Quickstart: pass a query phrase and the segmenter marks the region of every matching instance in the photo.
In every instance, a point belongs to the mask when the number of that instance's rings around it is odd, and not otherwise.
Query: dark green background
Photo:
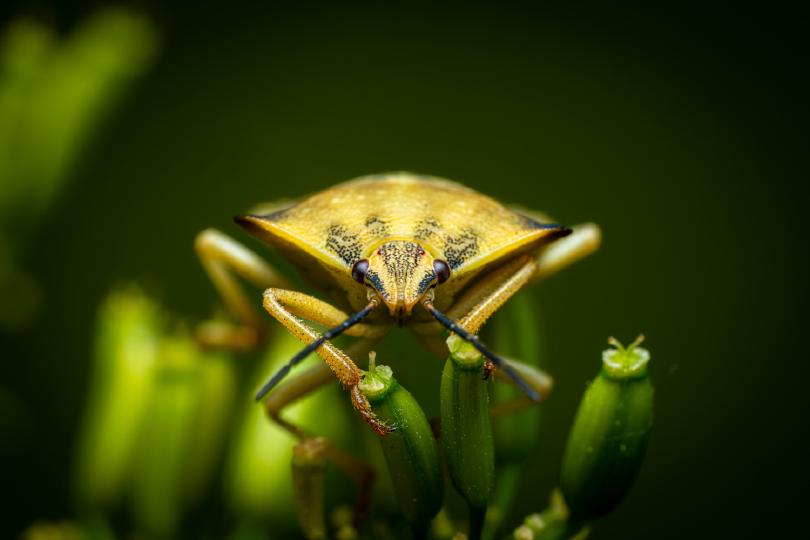
[[[191,249],[193,236],[210,225],[245,238],[229,218],[259,201],[301,195],[361,174],[401,169],[449,177],[505,201],[543,209],[567,224],[594,220],[604,228],[604,244],[599,254],[531,290],[546,317],[546,349],[557,386],[547,406],[545,443],[525,486],[520,512],[540,509],[556,474],[564,439],[587,379],[594,374],[608,334],[630,341],[640,330],[647,334],[656,391],[656,421],[649,453],[635,487],[619,510],[595,524],[598,538],[678,538],[782,533],[802,522],[806,450],[803,388],[809,370],[805,348],[807,251],[804,222],[807,158],[804,17],[794,13],[683,5],[646,11],[501,4],[298,7],[292,2],[259,10],[236,3],[211,8],[198,4],[144,7],[162,30],[161,53],[153,70],[98,137],[58,209],[42,229],[30,263],[48,291],[43,314],[27,333],[3,337],[1,380],[27,404],[29,425],[12,455],[3,458],[3,529],[18,531],[35,519],[70,516],[67,488],[72,442],[86,386],[95,308],[112,285],[137,278],[178,312],[203,318],[215,297]],[[80,3],[56,8],[29,3],[4,12],[42,14],[66,30],[90,8]]]

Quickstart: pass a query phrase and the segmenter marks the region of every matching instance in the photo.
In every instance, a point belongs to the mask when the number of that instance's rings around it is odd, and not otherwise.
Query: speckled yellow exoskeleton
[[[277,385],[266,401],[274,419],[295,432],[298,428],[285,423],[277,413],[284,405],[328,382],[330,370],[350,392],[353,407],[377,433],[384,435],[392,428],[377,419],[358,387],[362,375],[352,358],[364,355],[395,324],[411,328],[420,342],[435,351],[448,351],[439,338],[443,327],[470,342],[488,359],[490,367],[537,400],[539,390],[522,376],[517,362],[503,359],[488,350],[476,337],[482,324],[517,291],[532,281],[551,274],[594,251],[600,243],[599,227],[589,224],[569,228],[552,222],[541,214],[510,207],[452,181],[406,173],[391,173],[358,178],[293,202],[264,206],[236,218],[236,222],[286,256],[313,285],[329,296],[335,304],[290,289],[287,280],[255,254],[218,231],[208,229],[197,237],[196,248],[206,269],[240,326],[207,323],[200,328],[199,340],[206,345],[249,349],[261,339],[263,323],[235,279],[234,272],[264,288],[263,308],[308,346],[289,361],[259,392],[256,399],[262,399]],[[322,365],[278,386],[293,366],[314,351],[324,360],[328,370]],[[344,352],[329,341],[341,333],[360,338]],[[330,328],[320,335],[307,320]]]

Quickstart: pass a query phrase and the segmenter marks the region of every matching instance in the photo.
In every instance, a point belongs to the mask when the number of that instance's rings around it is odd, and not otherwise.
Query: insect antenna
[[[434,307],[431,302],[425,302],[423,305],[437,321],[450,331],[454,333],[467,342],[471,344],[483,355],[487,358],[507,375],[516,385],[523,392],[534,401],[539,402],[541,398],[540,394],[528,385],[524,379],[503,359],[488,349],[479,339],[477,335],[472,335],[455,321],[450,318]]]
[[[255,396],[255,401],[260,401],[288,374],[291,368],[303,360],[327,341],[332,339],[338,336],[349,328],[360,322],[374,310],[378,306],[379,302],[375,300],[369,303],[366,307],[350,316],[340,324],[324,332],[315,340],[300,351],[274,374],[259,390]]]

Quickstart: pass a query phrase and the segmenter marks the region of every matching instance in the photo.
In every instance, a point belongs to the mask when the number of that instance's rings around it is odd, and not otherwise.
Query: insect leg
[[[264,400],[265,409],[270,419],[299,439],[309,438],[314,435],[283,418],[281,414],[287,406],[316,391],[334,380],[334,376],[329,367],[326,363],[320,363],[295,376],[280,383]],[[347,354],[364,358],[379,340],[365,338],[352,343],[347,349]]]
[[[331,327],[338,325],[348,319],[350,315],[329,303],[307,294],[285,289],[272,288],[265,291],[265,308],[270,311],[267,305],[268,302],[275,302],[282,306],[291,314],[324,326]],[[373,338],[380,338],[388,331],[387,327],[360,322],[345,329],[342,333],[351,336]]]
[[[477,334],[479,330],[486,320],[527,283],[531,280],[537,270],[537,263],[530,256],[522,256],[495,270],[482,278],[474,285],[448,310],[447,315],[451,318],[457,320],[462,327],[472,334]]]
[[[302,398],[317,391],[328,383],[334,381],[334,377],[327,365],[323,363],[319,363],[303,372],[281,383],[264,401],[265,410],[269,418],[275,423],[301,440],[313,437],[307,430],[283,418],[281,414],[285,408]]]
[[[530,256],[526,255],[513,260],[478,279],[448,310],[446,315],[460,324],[471,333],[475,334],[489,317],[515,293],[530,280],[536,271],[536,263]],[[436,321],[412,324],[410,327],[414,334],[420,336],[432,336],[438,334],[442,328]]]
[[[302,441],[313,439],[315,436],[304,429],[283,418],[281,414],[287,406],[308,395],[315,392],[332,381],[334,377],[326,363],[320,363],[298,375],[281,383],[265,400],[265,409],[270,419]],[[324,447],[324,457],[351,478],[358,487],[356,507],[356,515],[361,516],[367,510],[373,485],[374,470],[358,459],[338,447],[326,439]],[[346,351],[353,356],[364,357],[376,345],[377,339],[365,338],[354,342]]]
[[[423,300],[422,305],[442,326],[477,349],[488,361],[485,365],[485,377],[497,367],[507,375],[524,393],[535,401],[539,401],[541,397],[515,370],[498,355],[485,346],[477,336],[478,331],[485,321],[523,286],[529,281],[536,270],[536,264],[532,257],[524,255],[515,259],[486,275],[469,289],[447,315],[435,308],[432,293]],[[424,332],[427,328],[414,328],[417,333]],[[466,313],[460,319],[457,314]]]
[[[313,342],[319,338],[319,334],[299,317],[311,321],[329,324],[339,324],[347,317],[344,313],[330,305],[313,297],[297,292],[271,288],[265,291],[263,304],[266,310],[290,332],[303,342],[308,344]],[[359,391],[358,385],[361,379],[362,373],[348,355],[339,349],[329,341],[325,341],[315,352],[323,359],[337,378],[352,394],[352,403],[356,410],[375,432],[383,436],[392,430],[375,417],[368,402]],[[371,338],[380,338],[388,328],[364,324],[358,324],[346,331],[347,334]],[[339,320],[329,320],[329,313],[343,315]]]
[[[256,310],[235,277],[238,274],[261,288],[289,286],[287,280],[277,272],[266,262],[253,252],[224,234],[214,229],[207,229],[198,234],[195,240],[195,248],[205,270],[231,313],[239,322],[239,327],[221,322],[205,322],[197,328],[197,339],[203,346],[228,348],[238,350],[250,350],[263,338],[263,324]]]
[[[585,224],[573,228],[573,234],[556,241],[543,250],[535,260],[526,256],[517,258],[483,277],[464,294],[449,310],[447,315],[454,319],[460,319],[459,324],[472,333],[476,333],[488,318],[522,287],[529,282],[549,276],[592,253],[598,249],[601,238],[600,228],[594,224]]]

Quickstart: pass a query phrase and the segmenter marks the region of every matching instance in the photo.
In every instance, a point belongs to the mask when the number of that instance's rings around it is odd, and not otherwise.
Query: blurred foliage
[[[169,316],[134,288],[113,293],[99,310],[94,376],[90,388],[77,454],[75,489],[77,506],[83,516],[104,515],[114,511],[128,498],[140,530],[156,537],[168,538],[175,535],[182,512],[190,506],[198,505],[202,496],[211,489],[214,472],[225,448],[235,393],[235,375],[233,361],[220,353],[200,351],[184,330],[168,331]]]
[[[72,525],[78,538],[129,530],[144,538],[167,539],[191,534],[224,535],[237,539],[295,537],[296,514],[308,538],[341,538],[348,535],[371,538],[399,537],[410,525],[419,539],[432,530],[436,538],[443,538],[442,526],[452,533],[465,529],[464,516],[453,510],[453,497],[431,528],[430,522],[444,501],[437,445],[420,404],[392,378],[390,367],[371,364],[362,387],[381,419],[398,428],[382,444],[388,467],[368,455],[370,449],[379,449],[375,436],[357,439],[349,427],[368,431],[349,410],[335,383],[283,411],[284,419],[322,436],[297,442],[287,431],[267,418],[264,409],[246,397],[301,347],[299,341],[284,331],[273,335],[252,374],[238,368],[235,357],[201,349],[178,320],[132,285],[111,293],[98,311],[93,374],[78,443],[74,485],[78,521]],[[471,538],[479,539],[492,484],[497,481],[500,491],[490,508],[487,538],[509,524],[511,505],[517,486],[512,475],[519,475],[525,464],[516,459],[499,460],[497,471],[492,470],[494,442],[489,426],[488,386],[481,376],[483,360],[478,352],[455,339],[451,357],[464,371],[456,417],[443,419],[444,458],[464,499],[473,497],[470,509]],[[333,521],[334,529],[326,527],[324,507],[337,511],[353,501],[358,475],[348,472],[346,459],[365,461],[378,478],[390,475],[399,505],[386,505],[387,494],[373,501],[370,525],[356,529],[358,516]],[[554,526],[536,538],[567,538],[583,529],[581,521],[570,523],[558,500],[542,515]],[[567,457],[566,466],[583,483],[601,483],[606,473],[585,458],[581,468]],[[514,321],[530,316],[531,308],[520,302],[508,305],[496,317]],[[501,445],[532,452],[522,433],[501,432]],[[216,511],[197,524],[187,520],[210,500],[218,501]],[[65,528],[45,525],[29,530],[30,538],[44,538]],[[624,468],[635,472],[643,453],[634,452]],[[578,415],[580,440],[593,414]],[[645,413],[613,412],[609,406],[598,418]],[[615,505],[620,496],[607,489],[608,502],[593,503]],[[480,430],[481,419],[469,415],[478,409],[487,428]],[[313,357],[306,361],[303,370],[320,360]],[[616,480],[625,491],[630,480]],[[521,428],[535,431],[536,421]],[[128,516],[122,529],[121,512]],[[515,339],[533,341],[521,334]]]
[[[249,399],[238,399],[246,389],[234,359],[221,353],[201,350],[177,320],[132,286],[110,294],[99,310],[96,336],[95,363],[76,454],[75,495],[80,517],[114,516],[129,502],[135,531],[152,538],[172,538],[178,535],[183,516],[213,496],[239,521],[254,529],[293,525],[294,505],[290,467],[294,438],[266,418],[262,408]],[[285,410],[285,419],[304,423],[342,443],[347,441],[342,408],[334,408],[337,395],[334,387]],[[255,387],[300,347],[297,339],[284,333],[275,336],[252,378]]]
[[[26,247],[36,236],[38,226],[56,202],[89,141],[135,80],[141,76],[151,64],[156,48],[156,34],[147,20],[124,10],[112,8],[99,11],[85,20],[66,38],[62,39],[48,27],[32,19],[20,19],[8,24],[0,38],[0,293],[6,300],[0,304],[0,327],[13,328],[29,320],[37,308],[41,293],[35,279],[25,271]]]
[[[229,458],[225,472],[225,490],[228,507],[244,520],[266,524],[284,522],[289,526],[294,522],[295,511],[292,488],[291,465],[295,440],[293,436],[268,420],[264,410],[250,398],[255,392],[283,363],[300,349],[300,341],[283,331],[273,334],[268,347],[259,360],[256,370],[250,375],[248,388],[243,388],[241,404],[233,423],[235,430],[229,443]],[[284,410],[284,418],[294,423],[304,425],[339,444],[347,442],[349,435],[345,428],[345,409],[338,405],[340,396],[336,384],[307,399],[295,403]],[[303,370],[309,368],[317,359],[313,357],[301,364]]]
[[[82,431],[79,441],[76,487],[76,496],[81,506],[105,508],[116,502],[128,481],[132,462],[137,452],[141,425],[145,422],[157,366],[163,315],[154,303],[135,290],[111,295],[99,311],[95,352],[95,365],[87,399]]]

